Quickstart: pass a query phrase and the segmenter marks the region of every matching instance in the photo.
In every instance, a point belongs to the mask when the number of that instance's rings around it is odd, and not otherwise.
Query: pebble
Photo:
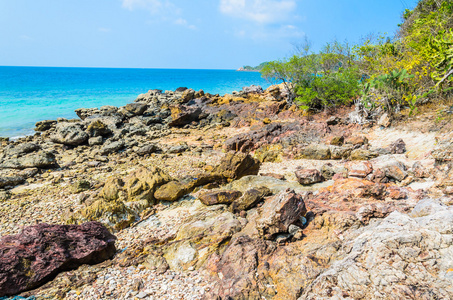
[[[137,294],[136,297],[140,299],[142,299],[148,296],[148,293],[144,292],[141,292]]]

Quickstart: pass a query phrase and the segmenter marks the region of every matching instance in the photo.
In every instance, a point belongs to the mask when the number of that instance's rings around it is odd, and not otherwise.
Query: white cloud
[[[152,14],[170,13],[177,14],[179,13],[179,9],[171,2],[167,0],[122,0],[122,7],[132,11],[138,9],[143,9],[147,10]]]
[[[179,18],[174,21],[174,24],[186,27],[190,29],[195,30],[198,28],[194,25],[189,24],[188,21],[182,18]]]
[[[223,14],[238,18],[244,19],[262,24],[268,24],[277,23],[286,20],[292,16],[297,6],[295,0],[220,0],[220,10]]]
[[[145,10],[149,11],[154,17],[154,21],[163,22],[169,22],[192,30],[196,30],[198,28],[196,26],[191,24],[185,19],[181,17],[182,13],[181,9],[168,0],[122,0],[122,4],[123,8],[133,11],[138,9]]]

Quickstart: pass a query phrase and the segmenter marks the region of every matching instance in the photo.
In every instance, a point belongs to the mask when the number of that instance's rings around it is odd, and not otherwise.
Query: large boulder
[[[390,157],[384,157],[384,159],[375,163],[375,167],[380,169],[379,170],[383,173],[384,173],[387,178],[396,180],[397,181],[403,181],[408,175],[406,171],[406,166],[401,162]]]
[[[263,282],[258,277],[258,269],[263,269],[263,262],[260,260],[274,251],[276,247],[270,241],[266,241],[259,239],[254,239],[247,236],[241,236],[232,240],[229,246],[221,256],[210,261],[208,269],[216,281],[212,290],[203,299],[262,299],[266,293],[260,290]],[[272,298],[272,295],[267,295],[266,299]]]
[[[125,147],[125,142],[122,140],[117,140],[119,141],[114,141],[106,142],[102,147],[100,150],[100,154],[103,155],[105,155],[117,152]]]
[[[37,144],[33,143],[22,143],[14,147],[6,149],[6,151],[5,151],[7,156],[22,156],[22,155],[38,151],[42,148]]]
[[[95,120],[88,125],[86,131],[89,135],[90,137],[105,136],[106,136],[112,133],[111,129],[103,122],[99,119]]]
[[[40,132],[46,131],[52,128],[57,122],[58,121],[52,120],[42,120],[44,121],[40,121],[35,124],[35,129],[33,130]]]
[[[188,106],[184,105],[179,105],[175,106],[171,106],[171,113],[172,121],[167,125],[172,126],[182,126],[188,124],[189,124],[194,121],[198,121],[202,112],[201,108]]]
[[[126,181],[124,188],[127,191],[128,201],[144,201],[149,203],[153,203],[155,199],[154,194],[157,188],[171,181],[172,179],[169,175],[157,167],[153,167],[149,169],[144,168],[140,168],[136,171],[132,172]]]
[[[327,160],[331,158],[331,155],[329,146],[318,144],[311,144],[306,147],[303,150],[299,158],[308,159],[323,160]]]
[[[157,145],[153,144],[150,144],[139,147],[136,151],[134,152],[141,156],[142,156],[160,151],[160,149]]]
[[[242,88],[242,92],[247,94],[250,93],[255,93],[260,94],[264,92],[264,91],[261,86],[253,85],[249,86],[247,86]]]
[[[230,190],[218,190],[216,191],[210,191],[200,194],[199,197],[200,201],[204,204],[210,206],[208,205],[227,204],[231,204],[237,199],[242,196],[242,193],[238,191]]]
[[[29,168],[52,168],[57,165],[55,156],[53,153],[45,151],[38,151],[40,152],[31,153],[18,158],[9,159],[0,164],[0,168],[24,169]]]
[[[259,171],[260,165],[259,161],[248,154],[239,152],[230,151],[223,157],[219,165],[214,168],[212,174],[221,176],[229,180],[235,180],[247,175],[257,175]]]
[[[20,176],[0,176],[0,188],[4,188],[10,186],[14,186],[22,183],[25,182],[25,178]]]
[[[39,224],[25,228],[20,234],[0,238],[0,281],[0,297],[14,295],[37,287],[50,280],[60,272],[75,269],[84,264],[95,264],[111,258],[115,253],[115,236],[109,233],[107,229],[98,222],[90,222],[80,225],[55,225]]]
[[[307,211],[304,201],[301,195],[296,193],[292,190],[288,189],[266,200],[266,201],[259,209],[259,213],[260,215],[256,222],[257,229],[260,236],[266,239],[272,239],[275,234],[282,233],[287,233],[290,225],[294,224],[299,221],[299,219],[305,215]]]
[[[177,200],[183,196],[188,192],[188,190],[187,186],[183,184],[178,181],[171,181],[161,186],[155,191],[154,196],[156,200],[161,201],[168,201],[173,202]]]
[[[253,207],[257,204],[264,199],[264,197],[271,195],[272,193],[270,189],[264,186],[261,187],[253,188],[247,190],[239,199],[235,200],[232,204],[232,210],[238,212],[243,210],[247,210]]]
[[[56,130],[54,134],[50,138],[52,142],[66,145],[75,146],[83,144],[87,142],[89,136],[82,128],[80,124],[64,122],[56,124]]]
[[[104,186],[100,192],[99,196],[105,199],[106,200],[110,201],[119,199],[121,195],[121,191],[123,190],[124,184],[123,180],[119,178],[114,177],[110,177],[105,183]]]
[[[80,224],[89,221],[98,221],[112,231],[119,231],[129,226],[137,219],[138,211],[134,211],[119,199],[117,200],[112,200],[98,199],[88,206],[75,213],[68,219],[67,223],[72,224]]]
[[[453,247],[451,241],[451,232],[453,232],[453,209],[435,204],[423,214],[412,217],[399,212],[393,212],[382,221],[373,223],[368,226],[350,234],[353,238],[346,241],[341,248],[347,250],[342,252],[343,258],[337,261],[324,271],[308,286],[304,289],[300,299],[344,299],[346,294],[348,299],[450,299],[453,294],[452,277]],[[419,203],[426,208],[427,202]],[[413,209],[420,211],[417,207]]]
[[[199,268],[205,263],[209,256],[214,253],[221,252],[226,246],[231,236],[240,231],[242,227],[241,222],[237,219],[233,213],[226,211],[225,205],[217,205],[213,206],[204,206],[199,208],[195,214],[185,220],[179,229],[174,240],[170,243],[162,247],[166,261],[172,270],[178,271],[187,270],[191,268]]]
[[[133,102],[135,103],[130,103],[128,104],[124,107],[125,109],[126,110],[134,115],[141,115],[145,112],[148,107],[149,106],[145,103],[141,102]]]

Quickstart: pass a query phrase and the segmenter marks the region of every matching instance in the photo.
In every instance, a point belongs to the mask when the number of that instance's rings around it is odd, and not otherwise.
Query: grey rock
[[[319,275],[304,291],[299,299],[342,299],[346,293],[349,299],[406,299],[408,294],[415,299],[451,299],[453,292],[451,272],[453,257],[453,209],[432,204],[428,214],[420,217],[411,217],[395,211],[381,221],[373,223],[350,234],[352,238],[343,245],[344,253],[344,258],[335,262],[326,270]]]
[[[35,129],[33,130],[40,132],[46,131],[52,128],[57,122],[58,121],[52,120],[42,120],[44,121],[40,121],[35,124]]]
[[[389,151],[393,154],[404,154],[406,151],[406,146],[405,142],[401,139],[398,139],[389,146]]]
[[[29,168],[22,170],[17,173],[17,176],[26,178],[30,178],[35,176],[39,171],[39,169],[37,168]]]
[[[137,154],[141,156],[157,152],[158,151],[160,151],[160,149],[157,145],[153,144],[148,144],[150,145],[146,145],[139,148],[135,151]]]
[[[245,87],[242,88],[242,92],[247,94],[250,93],[256,93],[260,94],[264,92],[261,86],[253,85]]]
[[[15,156],[13,155],[20,156],[24,154],[35,152],[41,149],[42,148],[38,145],[33,143],[22,143],[12,148],[6,150],[6,155],[11,156]]]
[[[104,144],[102,148],[100,150],[100,154],[102,155],[106,155],[112,153],[117,152],[122,149],[125,145],[125,142],[122,140],[118,141],[110,142]]]
[[[10,186],[15,186],[24,182],[25,182],[25,178],[18,176],[0,176],[0,188],[4,188]]]
[[[166,152],[170,154],[173,154],[182,153],[189,150],[189,147],[185,144],[180,144],[182,145],[177,145],[169,148]]]
[[[88,140],[88,142],[89,146],[102,145],[103,141],[103,140],[102,136],[96,136],[94,137],[90,137]]]
[[[31,153],[21,157],[7,160],[0,164],[0,169],[5,168],[19,169],[34,168],[51,168],[56,166],[56,159],[54,154],[50,152],[42,151],[38,151],[40,152]]]
[[[124,108],[128,111],[134,115],[139,116],[143,114],[146,110],[148,106],[147,105],[146,103],[140,102],[133,102],[135,103],[130,103],[125,106]]]
[[[89,137],[87,133],[82,130],[82,126],[80,124],[70,123],[58,123],[56,126],[56,131],[51,137],[51,142],[58,143],[73,146],[81,145],[87,141]]]
[[[80,109],[76,109],[75,111],[77,115],[80,119],[84,120],[88,117],[99,113],[99,110],[96,108],[78,108]]]

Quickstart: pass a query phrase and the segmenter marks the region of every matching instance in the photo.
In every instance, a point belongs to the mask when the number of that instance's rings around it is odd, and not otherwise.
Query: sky
[[[318,51],[325,43],[335,39],[355,44],[369,34],[387,33],[392,35],[397,31],[403,10],[415,8],[417,0],[220,0],[0,0],[0,66],[108,67],[133,68],[223,69],[235,69],[245,65],[258,66],[261,62],[285,58],[294,53],[295,46],[308,39],[314,51]]]

